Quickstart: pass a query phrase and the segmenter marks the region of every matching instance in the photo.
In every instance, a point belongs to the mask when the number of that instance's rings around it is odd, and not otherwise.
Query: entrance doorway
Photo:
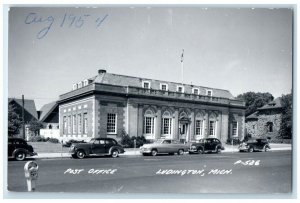
[[[184,124],[180,123],[179,128],[180,135],[185,136],[187,135],[187,130],[188,124]]]
[[[189,130],[189,122],[185,120],[180,120],[179,123],[179,137],[181,142],[188,142],[190,141]]]

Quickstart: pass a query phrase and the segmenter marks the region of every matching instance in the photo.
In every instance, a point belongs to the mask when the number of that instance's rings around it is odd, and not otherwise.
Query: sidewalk
[[[288,150],[291,150],[292,149],[292,145],[290,144],[280,144],[270,143],[270,147],[271,147],[270,151]],[[240,151],[238,149],[238,145],[236,145],[234,146],[225,144],[225,146],[224,144],[225,150],[221,152],[236,152]]]
[[[62,152],[64,153],[40,153],[36,156],[33,156],[33,158],[67,158],[71,157],[69,153]],[[293,149],[291,144],[275,144],[271,143],[270,146],[271,146],[271,150],[270,151],[289,150]],[[138,148],[134,149],[135,148],[125,148],[125,152],[124,154],[120,154],[120,156],[141,156],[141,155]],[[238,145],[233,146],[231,145],[224,145],[225,149],[225,150],[221,151],[223,152],[221,153],[238,152]]]

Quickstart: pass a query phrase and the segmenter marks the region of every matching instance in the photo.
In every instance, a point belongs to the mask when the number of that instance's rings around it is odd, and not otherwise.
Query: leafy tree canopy
[[[19,134],[19,131],[22,126],[22,120],[18,114],[16,113],[15,108],[12,104],[9,104],[8,109],[8,136],[13,136]]]
[[[244,101],[246,106],[246,113],[245,111],[246,116],[247,116],[255,112],[259,108],[274,100],[274,98],[271,93],[263,93],[257,92],[259,93],[251,92],[247,92],[237,96],[237,98]]]
[[[43,123],[39,121],[35,120],[32,119],[29,123],[29,130],[35,134],[35,135],[39,135],[39,130],[43,128]]]
[[[292,94],[288,94],[286,95],[282,95],[281,99],[282,111],[282,119],[279,132],[281,137],[284,138],[292,138],[292,98]]]

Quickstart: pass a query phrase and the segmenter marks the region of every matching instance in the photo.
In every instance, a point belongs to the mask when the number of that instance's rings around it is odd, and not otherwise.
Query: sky
[[[275,98],[291,92],[292,86],[292,51],[293,43],[292,36],[293,10],[285,8],[276,9],[264,8],[247,8],[181,7],[110,7],[68,8],[64,7],[40,8],[11,8],[9,12],[8,57],[8,96],[18,98],[23,94],[26,99],[34,99],[38,110],[45,104],[57,100],[59,96],[71,90],[72,84],[97,75],[98,69],[105,69],[111,73],[177,82],[181,82],[181,55],[184,48],[184,83],[229,90],[234,96],[250,91],[259,92],[270,92]]]

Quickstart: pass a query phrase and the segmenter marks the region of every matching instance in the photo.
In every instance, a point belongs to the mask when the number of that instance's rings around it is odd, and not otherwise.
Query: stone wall
[[[251,135],[253,137],[263,137],[265,138],[270,137],[272,141],[272,139],[278,139],[281,121],[281,116],[282,116],[279,110],[266,110],[258,113],[258,115],[257,120],[253,119],[247,121],[246,126],[247,133]],[[273,123],[273,132],[269,132],[268,129],[268,122]]]
[[[252,120],[248,120],[246,123],[245,128],[246,126],[246,134],[250,134],[253,138],[254,137],[258,134],[257,129],[257,123],[258,119],[253,120],[252,118]]]

